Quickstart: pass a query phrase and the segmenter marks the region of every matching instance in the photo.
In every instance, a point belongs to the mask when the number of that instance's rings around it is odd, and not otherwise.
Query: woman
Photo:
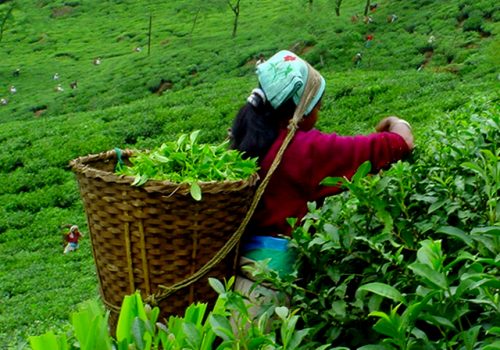
[[[256,71],[260,88],[254,89],[234,120],[231,130],[232,148],[245,152],[245,156],[258,158],[261,179],[267,174],[283,143],[289,141],[278,166],[272,175],[247,230],[241,249],[243,262],[270,259],[268,266],[282,275],[289,272],[293,264],[293,257],[287,249],[288,238],[292,229],[287,222],[287,218],[303,218],[307,211],[307,202],[321,200],[325,197],[339,193],[341,189],[337,187],[327,187],[319,184],[323,179],[330,176],[351,178],[363,162],[371,161],[372,171],[376,172],[409,154],[413,147],[413,138],[410,126],[407,122],[396,117],[385,118],[376,127],[377,132],[369,135],[347,136],[323,133],[313,128],[317,120],[325,87],[325,80],[315,69],[292,52],[282,50],[257,67]],[[242,291],[248,290],[251,282],[238,278],[236,288]],[[286,139],[290,129],[296,125],[297,130],[290,141]]]

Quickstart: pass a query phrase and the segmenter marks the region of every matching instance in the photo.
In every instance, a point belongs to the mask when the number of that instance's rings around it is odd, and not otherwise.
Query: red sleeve
[[[318,184],[326,177],[345,177],[349,179],[354,175],[360,165],[367,160],[371,162],[373,174],[380,170],[401,159],[410,152],[409,148],[404,140],[400,135],[389,132],[374,133],[369,135],[349,136],[341,136],[334,134],[324,134],[319,132],[314,135],[314,147],[309,148],[312,153],[311,158],[315,160],[311,178],[312,178],[313,198],[317,199],[340,192],[338,188],[321,186]]]

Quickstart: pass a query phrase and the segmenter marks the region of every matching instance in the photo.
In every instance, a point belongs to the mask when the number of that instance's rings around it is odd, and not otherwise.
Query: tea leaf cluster
[[[184,316],[170,316],[167,321],[160,318],[160,309],[144,303],[139,292],[125,296],[120,311],[115,338],[110,335],[108,324],[109,315],[98,301],[90,300],[81,304],[78,311],[72,313],[72,326],[68,333],[57,334],[51,331],[39,336],[31,336],[29,340],[32,350],[77,350],[112,350],[182,350],[186,349],[207,350],[217,349],[222,350],[236,349],[255,350],[259,349],[276,350],[292,350],[300,348],[308,329],[299,329],[297,325],[298,317],[286,307],[273,306],[258,316],[258,322],[253,322],[249,309],[255,306],[240,294],[231,290],[235,280],[233,276],[225,285],[211,277],[208,282],[220,294],[210,310],[207,303],[193,303],[185,311]]]
[[[189,183],[191,187],[191,194],[194,199],[201,200],[201,189],[198,182],[217,181],[231,181],[247,179],[257,171],[257,163],[255,158],[244,158],[242,153],[236,150],[228,149],[228,140],[218,145],[199,144],[197,141],[200,130],[193,132],[189,135],[183,134],[175,141],[164,143],[159,147],[149,152],[139,152],[130,159],[132,166],[120,166],[117,172],[122,175],[135,176],[134,185],[141,186],[149,180],[169,181],[176,183]]]

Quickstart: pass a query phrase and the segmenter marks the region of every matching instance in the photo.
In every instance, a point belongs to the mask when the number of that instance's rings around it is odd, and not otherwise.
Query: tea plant
[[[366,133],[383,116],[394,113],[408,118],[418,131],[447,111],[456,109],[474,96],[498,95],[499,5],[492,0],[409,1],[384,1],[373,16],[375,23],[351,22],[351,16],[363,10],[366,1],[343,0],[340,17],[333,16],[335,1],[314,1],[314,6],[306,12],[302,1],[258,1],[259,11],[253,11],[256,1],[242,2],[238,34],[234,39],[230,35],[232,12],[225,3],[223,12],[191,0],[152,2],[147,5],[141,1],[64,1],[0,0],[0,17],[4,19],[11,6],[15,6],[4,27],[0,53],[0,97],[9,100],[7,105],[0,104],[0,286],[0,348],[13,349],[30,334],[40,334],[53,327],[62,326],[79,301],[94,297],[99,291],[89,240],[84,240],[78,254],[67,259],[60,256],[59,226],[71,222],[85,227],[85,216],[74,176],[67,167],[68,161],[82,155],[99,153],[118,147],[150,149],[183,133],[203,128],[202,142],[216,143],[223,139],[234,115],[256,83],[253,58],[261,52],[267,57],[281,48],[292,48],[319,69],[328,82],[318,128],[339,133]],[[150,55],[146,49],[148,23],[151,13],[154,19]],[[163,80],[171,80],[173,89],[153,94]],[[362,65],[354,69],[351,59],[361,49],[363,53]],[[375,34],[373,46],[366,49],[364,37],[369,32]],[[397,22],[386,24],[385,17],[397,13]],[[481,28],[471,23],[478,20],[478,10],[482,16]],[[14,96],[7,90],[11,84],[18,89]],[[91,62],[98,55],[103,63],[97,66]],[[57,83],[62,83],[63,92],[53,91]],[[77,80],[78,89],[70,88],[69,83]],[[426,57],[429,48],[433,49],[432,59]],[[58,81],[52,80],[55,72],[61,74]],[[437,40],[428,45],[431,33]],[[424,62],[424,70],[416,70]]]
[[[312,342],[367,349],[498,349],[500,345],[500,275],[499,271],[500,237],[500,152],[498,145],[500,138],[500,108],[492,103],[484,109],[472,105],[441,120],[420,138],[419,146],[410,162],[399,162],[382,174],[366,177],[371,165],[363,164],[351,180],[336,178],[325,179],[324,184],[341,185],[349,191],[328,199],[320,209],[312,202],[302,224],[293,233],[292,245],[300,253],[296,274],[283,279],[271,277],[275,285],[291,295],[292,307],[299,308],[305,326],[313,329]]]
[[[182,350],[186,349],[201,350],[247,349],[288,350],[302,349],[301,344],[309,330],[296,328],[299,317],[284,306],[273,306],[270,313],[265,313],[255,320],[247,310],[254,305],[240,294],[231,290],[234,284],[234,276],[224,286],[220,281],[210,278],[209,283],[220,294],[210,312],[206,303],[194,303],[185,310],[184,316],[170,316],[165,324],[159,320],[160,311],[158,307],[152,307],[144,304],[139,292],[125,297],[122,304],[116,330],[116,339],[109,334],[108,323],[109,312],[105,312],[101,304],[96,300],[87,301],[80,306],[80,310],[72,315],[72,332],[57,335],[50,331],[40,336],[33,336],[29,339],[32,350],[77,350],[112,350]],[[272,315],[276,316],[271,324]]]
[[[134,185],[141,186],[149,180],[162,180],[177,183],[189,183],[191,187],[190,193],[195,200],[201,200],[202,194],[198,181],[227,181],[247,179],[257,171],[256,159],[250,158],[244,159],[241,152],[228,149],[229,140],[218,145],[198,144],[197,141],[200,130],[193,132],[189,135],[183,134],[175,141],[165,143],[149,152],[140,152],[129,159],[133,165],[119,167],[117,173],[122,175],[135,176]]]

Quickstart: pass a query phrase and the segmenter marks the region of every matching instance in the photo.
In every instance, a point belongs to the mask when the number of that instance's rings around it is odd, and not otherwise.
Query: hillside
[[[337,17],[333,1],[315,0],[310,8],[307,1],[242,0],[236,36],[232,37],[234,14],[224,1],[195,1],[191,0],[138,2],[131,0],[80,1],[44,0],[0,0],[0,97],[8,101],[0,106],[0,278],[0,349],[9,349],[22,343],[27,334],[39,334],[50,328],[67,324],[68,315],[80,301],[98,296],[98,288],[88,239],[84,239],[77,254],[62,256],[61,237],[65,224],[78,224],[86,233],[86,224],[76,182],[67,162],[79,156],[120,147],[148,148],[175,137],[181,132],[202,129],[201,141],[215,142],[223,139],[235,113],[255,84],[254,63],[260,52],[267,56],[282,48],[294,50],[320,70],[327,80],[327,91],[323,104],[319,128],[349,134],[369,131],[380,118],[389,114],[401,115],[413,123],[417,135],[442,116],[475,99],[498,101],[500,77],[499,5],[489,0],[432,1],[428,0],[380,0],[369,24],[363,21],[364,1],[344,0]],[[351,58],[362,52],[362,61],[355,65]],[[150,17],[151,21],[151,44],[148,50]]]
[[[342,72],[353,68],[352,57],[359,52],[364,55],[359,69],[372,71],[415,70],[422,66],[423,70],[487,78],[498,66],[498,42],[493,41],[498,19],[498,9],[488,1],[449,1],[445,3],[430,1],[380,1],[375,12],[370,13],[373,23],[363,24],[364,1],[343,1],[340,16],[335,16],[333,3],[316,0],[310,10],[304,2],[242,2],[236,38],[231,37],[233,15],[229,8],[214,1],[208,5],[178,1],[174,5],[163,2],[105,1],[100,2],[28,1],[12,0],[0,5],[0,16],[14,6],[3,26],[0,98],[9,99],[9,104],[0,110],[0,120],[29,119],[42,115],[46,117],[74,112],[99,110],[149,97],[165,82],[163,89],[175,91],[227,78],[246,77],[252,73],[254,60],[260,52],[267,56],[281,48],[288,48],[298,52],[324,72]],[[148,33],[150,14],[152,19],[150,52],[148,56]],[[7,89],[13,84],[18,92],[12,96]],[[387,17],[394,14],[398,18],[389,24]],[[78,83],[76,90],[69,87],[72,82]],[[360,18],[354,24],[351,17],[356,15]],[[369,43],[365,40],[368,34],[374,38]],[[59,83],[65,91],[55,91]],[[262,11],[253,11],[255,6],[262,7]],[[99,57],[102,64],[92,64]],[[52,79],[57,72],[59,80]]]

